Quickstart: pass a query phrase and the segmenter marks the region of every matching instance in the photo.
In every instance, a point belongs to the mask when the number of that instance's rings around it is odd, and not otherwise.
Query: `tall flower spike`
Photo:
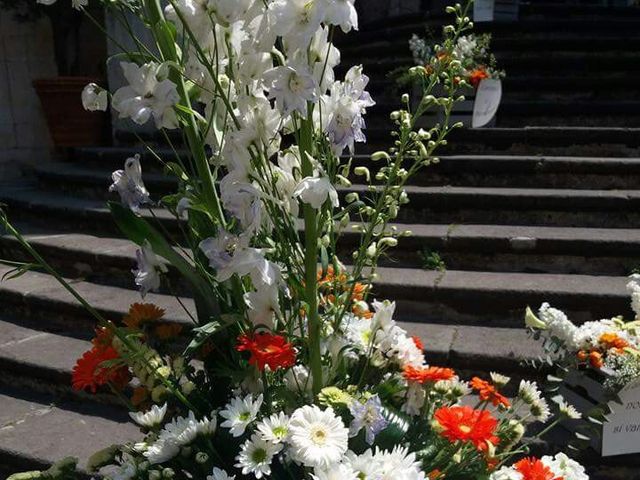
[[[141,206],[150,203],[150,197],[142,179],[142,171],[140,161],[140,155],[136,154],[125,161],[124,170],[118,170],[112,173],[113,184],[109,188],[110,192],[118,191],[122,201],[133,211],[138,213]]]

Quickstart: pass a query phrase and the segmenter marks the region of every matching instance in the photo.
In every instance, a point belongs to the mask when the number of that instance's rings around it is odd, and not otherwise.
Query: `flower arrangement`
[[[490,53],[491,34],[475,34],[471,33],[459,37],[453,51],[453,57],[459,61],[459,75],[476,90],[483,79],[501,79],[505,77],[505,72],[497,68],[497,62],[494,55]],[[424,67],[428,70],[434,69],[434,64],[450,60],[447,52],[443,50],[442,46],[414,34],[409,41],[409,45],[415,65]]]
[[[178,192],[154,202],[143,181],[140,157],[132,157],[114,174],[111,188],[122,200],[108,204],[119,227],[139,248],[133,278],[143,297],[179,276],[196,300],[191,325],[166,323],[163,310],[150,303],[135,303],[121,321],[107,320],[40,256],[2,214],[2,223],[34,258],[35,263],[55,277],[99,322],[92,348],[79,359],[73,372],[73,388],[94,392],[108,387],[131,408],[131,418],[142,428],[143,438],[96,453],[87,467],[115,480],[274,478],[323,480],[390,479],[549,479],[580,480],[587,478],[582,467],[565,456],[517,459],[529,453],[530,438],[523,440],[529,425],[547,423],[538,436],[576,414],[568,404],[549,405],[535,383],[523,380],[512,400],[501,392],[510,379],[500,374],[465,381],[452,369],[427,364],[421,339],[412,337],[394,321],[395,303],[370,298],[378,260],[407,233],[391,224],[408,199],[404,187],[417,172],[436,161],[435,152],[453,128],[448,119],[465,80],[460,78],[460,35],[472,26],[466,13],[470,5],[448,7],[456,22],[445,28],[440,53],[449,60],[410,70],[422,87],[422,99],[414,109],[403,94],[402,108],[392,113],[394,145],[371,155],[370,162],[355,163],[354,144],[365,141],[363,113],[375,103],[366,91],[368,80],[360,66],[351,67],[341,80],[336,75],[340,54],[331,41],[334,28],[347,32],[358,27],[353,0],[171,0],[164,10],[158,0],[104,3],[117,15],[137,13],[153,34],[157,49],[140,44],[138,51],[125,53],[121,65],[128,84],[111,95],[96,85],[88,85],[82,98],[87,109],[104,110],[109,100],[119,116],[141,124],[153,121],[175,152],[175,161],[157,157],[179,181]],[[347,265],[338,258],[339,241],[346,230],[355,230],[361,238]],[[180,222],[180,240],[156,223],[153,207],[162,206]],[[422,114],[442,110],[444,121],[427,130],[415,126]],[[190,155],[181,155],[167,130],[180,130]],[[40,478],[70,478],[68,460],[56,470],[43,473]],[[365,185],[351,185],[356,177]]]
[[[535,331],[542,339],[546,350],[552,357],[552,362],[566,370],[585,369],[592,370],[605,377],[603,384],[608,393],[616,394],[624,387],[640,379],[640,308],[640,275],[634,273],[630,278],[627,289],[631,295],[631,304],[637,318],[627,323],[622,316],[596,321],[590,321],[578,326],[571,322],[563,312],[545,303],[540,307],[537,316],[528,308],[525,320],[526,325]]]

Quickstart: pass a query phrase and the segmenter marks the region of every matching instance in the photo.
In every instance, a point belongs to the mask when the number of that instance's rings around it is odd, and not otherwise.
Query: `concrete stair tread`
[[[83,470],[89,457],[97,451],[108,446],[142,438],[140,431],[130,420],[124,409],[89,402],[61,401],[54,395],[30,392],[3,385],[0,389],[0,462],[5,470],[12,471],[47,468],[50,464],[67,456],[74,456],[80,459],[79,467]]]

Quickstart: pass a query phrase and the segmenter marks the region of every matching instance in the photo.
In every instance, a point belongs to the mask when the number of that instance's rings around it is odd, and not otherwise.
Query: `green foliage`
[[[446,266],[445,262],[442,257],[437,251],[433,250],[428,247],[424,247],[422,251],[419,252],[419,256],[421,261],[421,268],[427,270],[431,270],[444,272],[446,270]]]

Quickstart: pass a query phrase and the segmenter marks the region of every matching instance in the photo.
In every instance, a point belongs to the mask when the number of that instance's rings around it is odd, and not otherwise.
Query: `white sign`
[[[474,106],[472,122],[472,128],[479,128],[488,125],[496,114],[501,101],[502,91],[501,81],[496,79],[485,79],[480,82],[476,95]]]
[[[602,450],[602,456],[609,456],[636,453],[640,452],[640,384],[636,383],[627,387],[620,392],[619,396],[622,401],[622,404],[612,402],[609,406],[614,412],[608,416],[609,421],[605,423],[603,427]]]
[[[494,9],[495,5],[494,0],[476,0],[474,3],[474,7],[473,18],[475,22],[485,22],[494,20]]]

